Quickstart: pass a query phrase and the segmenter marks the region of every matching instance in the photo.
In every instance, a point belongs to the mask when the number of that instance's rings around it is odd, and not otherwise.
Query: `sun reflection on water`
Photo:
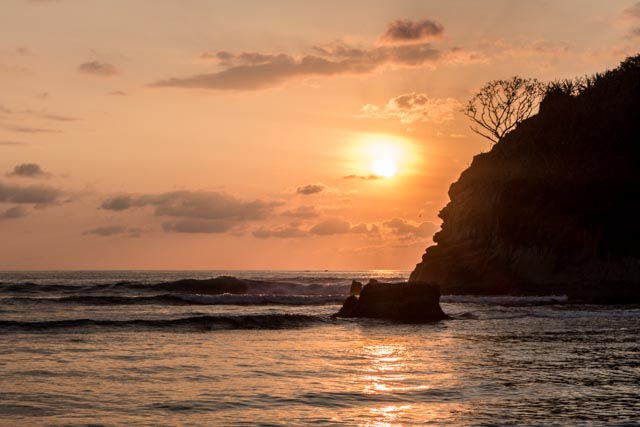
[[[424,351],[423,346],[409,345],[399,340],[376,342],[368,339],[359,350],[359,358],[361,364],[357,381],[363,393],[370,397],[373,403],[368,409],[367,420],[359,425],[365,426],[386,427],[406,425],[417,419],[425,423],[439,423],[447,419],[451,412],[463,411],[463,405],[446,398],[447,386],[456,382],[455,375],[441,357],[430,357],[437,346],[432,343],[431,350]],[[421,354],[414,354],[417,349]]]

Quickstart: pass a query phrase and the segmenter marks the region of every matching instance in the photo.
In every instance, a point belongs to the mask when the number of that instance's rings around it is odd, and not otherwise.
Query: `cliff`
[[[434,237],[435,245],[428,248],[411,276],[410,281],[426,281],[440,285],[443,294],[533,294],[564,293],[577,300],[612,302],[640,302],[640,100],[640,55],[626,60],[616,69],[596,76],[578,94],[558,87],[549,91],[541,103],[538,114],[526,120],[495,144],[489,152],[475,156],[471,165],[449,189],[450,201],[439,214],[443,221],[442,228]]]

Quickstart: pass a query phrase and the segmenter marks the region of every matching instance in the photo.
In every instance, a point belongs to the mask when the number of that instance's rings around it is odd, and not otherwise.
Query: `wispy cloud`
[[[297,188],[296,191],[297,194],[306,195],[311,195],[320,193],[326,190],[328,188],[323,184],[319,183],[317,184],[308,184]]]
[[[94,61],[90,61],[88,62],[84,62],[77,66],[77,71],[84,74],[93,75],[103,77],[110,77],[118,74],[118,69],[112,64],[104,62]]]
[[[12,131],[20,133],[34,134],[49,133],[61,133],[62,131],[55,129],[34,126],[18,125],[4,124],[0,124],[0,127]]]
[[[623,12],[623,17],[627,19],[632,22],[633,27],[629,30],[629,34],[633,37],[640,37],[640,2],[636,2],[635,4],[627,8]]]
[[[349,175],[343,176],[343,179],[349,179],[368,180],[377,180],[383,178],[382,176],[373,174],[365,175],[360,175],[353,174]]]
[[[383,106],[378,106],[370,104],[364,105],[361,109],[358,117],[369,118],[387,119],[391,118],[398,119],[401,123],[408,124],[419,122],[425,122],[442,123],[453,119],[453,113],[459,109],[461,105],[460,102],[452,98],[440,99],[429,98],[426,94],[413,92],[395,97],[391,99]]]
[[[158,194],[136,195],[119,195],[103,201],[101,208],[107,210],[121,212],[136,208],[153,207],[155,216],[170,218],[162,224],[165,231],[185,233],[221,233],[235,229],[249,221],[261,220],[267,217],[278,204],[266,202],[261,200],[243,200],[222,192],[190,191],[185,190]]]
[[[140,237],[143,229],[136,227],[129,227],[125,225],[119,224],[113,224],[111,225],[100,226],[86,231],[82,234],[89,235],[94,235],[103,237],[116,236],[136,237]]]
[[[417,22],[407,21],[394,21],[381,38],[388,41],[380,46],[363,47],[350,45],[342,41],[313,47],[313,53],[296,56],[286,53],[252,52],[242,52],[237,54],[226,51],[201,54],[202,59],[217,61],[222,70],[184,77],[176,77],[154,82],[150,86],[161,87],[196,88],[216,90],[256,90],[276,86],[290,80],[313,77],[348,75],[366,75],[387,67],[399,68],[408,67],[433,67],[445,63],[460,63],[473,62],[477,60],[474,53],[468,53],[458,47],[447,49],[434,47],[430,41],[439,39],[444,30],[440,24],[426,20]]]
[[[301,206],[296,208],[283,211],[281,215],[286,217],[306,219],[314,218],[320,215],[314,206]]]
[[[29,145],[25,142],[15,141],[11,141],[3,140],[5,141],[0,141],[0,146],[24,146]]]
[[[0,220],[16,219],[21,218],[27,216],[27,211],[24,207],[17,205],[19,206],[14,206],[5,210],[2,212],[0,212]]]

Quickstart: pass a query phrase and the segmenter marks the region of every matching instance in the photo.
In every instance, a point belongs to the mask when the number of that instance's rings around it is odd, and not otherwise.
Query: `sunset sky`
[[[546,81],[603,71],[640,50],[640,2],[588,0],[558,1],[308,1],[90,0],[5,0],[0,15],[0,269],[413,269],[440,223],[436,213],[448,202],[447,189],[477,154],[490,148],[489,143],[472,132],[459,108],[488,80],[520,75]]]

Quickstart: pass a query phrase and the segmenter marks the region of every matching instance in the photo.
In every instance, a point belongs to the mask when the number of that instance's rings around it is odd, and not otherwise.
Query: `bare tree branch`
[[[473,131],[495,143],[499,141],[504,135],[514,129],[521,122],[531,116],[537,107],[545,91],[545,85],[534,79],[527,79],[515,76],[508,80],[494,80],[487,83],[468,103],[462,112],[479,126],[470,126]]]

